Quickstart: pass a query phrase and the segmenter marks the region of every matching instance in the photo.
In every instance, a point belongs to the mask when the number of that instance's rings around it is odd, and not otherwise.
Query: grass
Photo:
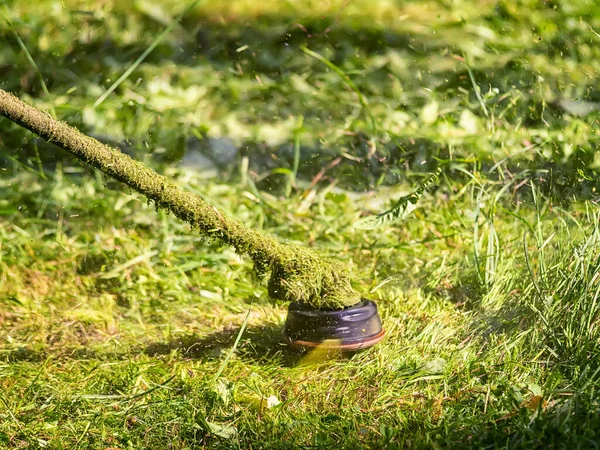
[[[0,127],[0,448],[396,448],[597,447],[600,441],[599,272],[600,233],[597,194],[597,113],[585,108],[598,101],[598,19],[593,2],[441,2],[265,2],[213,2],[190,11],[177,26],[173,22],[187,2],[46,1],[42,3],[9,1],[2,7],[13,28],[0,22],[0,70],[3,86],[86,131],[113,142],[249,225],[281,239],[302,243],[346,264],[358,290],[378,303],[388,336],[382,344],[359,354],[293,353],[279,341],[287,306],[267,299],[265,282],[252,275],[251,262],[196,235],[184,224],[146,204],[144,200],[3,120]],[[381,212],[426,178],[441,161],[445,167],[439,187],[426,193],[410,219],[379,230],[359,231],[351,225],[364,215]],[[174,29],[95,110],[92,106],[169,25]],[[181,157],[201,154],[212,162],[207,172],[179,165]],[[210,149],[238,148],[228,161]]]

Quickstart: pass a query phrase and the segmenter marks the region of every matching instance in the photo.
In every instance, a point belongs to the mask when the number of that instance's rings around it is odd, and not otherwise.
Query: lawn
[[[187,10],[186,1],[5,0],[0,6],[0,76],[1,88],[139,159],[247,225],[283,241],[301,244],[345,265],[359,293],[377,302],[388,337],[376,347],[350,355],[319,349],[304,354],[286,347],[280,339],[288,305],[268,298],[265,280],[254,274],[251,261],[208,239],[137,194],[8,121],[0,120],[0,448],[101,449],[284,448],[596,448],[600,446],[600,212],[599,208],[600,14],[594,1],[392,1],[354,0],[204,1]],[[376,230],[354,228],[358,219],[388,209],[398,198],[415,189],[439,166],[443,172],[409,217]],[[131,73],[110,92],[109,88],[129,69]],[[153,49],[137,66],[134,62],[148,49]]]

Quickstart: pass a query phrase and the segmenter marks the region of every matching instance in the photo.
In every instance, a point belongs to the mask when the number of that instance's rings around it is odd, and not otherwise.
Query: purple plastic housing
[[[289,344],[296,347],[310,347],[323,346],[345,350],[356,350],[371,347],[383,339],[385,333],[382,327],[376,304],[372,301],[364,299],[357,304],[341,310],[317,310],[303,304],[294,302],[289,305],[288,314],[284,331],[284,340]]]

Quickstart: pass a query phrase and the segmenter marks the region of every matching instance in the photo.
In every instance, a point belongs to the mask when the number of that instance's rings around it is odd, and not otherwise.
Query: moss
[[[340,265],[323,259],[309,249],[294,245],[286,245],[259,233],[234,220],[196,195],[187,192],[146,166],[115,149],[87,136],[65,123],[57,121],[48,114],[24,103],[14,96],[0,89],[0,114],[56,145],[66,150],[78,158],[108,175],[126,184],[156,203],[158,207],[166,209],[204,234],[234,247],[238,253],[249,255],[259,272],[270,272],[268,288],[270,297],[283,300],[303,302],[322,309],[337,309],[356,304],[361,297],[351,286],[349,278]]]

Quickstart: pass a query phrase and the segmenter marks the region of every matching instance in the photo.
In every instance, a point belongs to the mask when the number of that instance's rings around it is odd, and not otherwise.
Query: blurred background
[[[340,162],[326,172],[348,189],[365,190],[380,184],[396,184],[411,171],[428,171],[437,164],[433,158],[475,159],[482,169],[509,157],[511,170],[553,171],[552,188],[573,188],[572,183],[585,182],[578,173],[596,167],[597,134],[593,129],[600,100],[597,84],[599,42],[595,2],[482,1],[380,2],[347,1],[201,2],[177,24],[173,23],[188,4],[180,1],[45,1],[34,3],[10,1],[3,8],[12,27],[3,21],[0,59],[3,87],[47,109],[52,105],[60,118],[152,164],[183,164],[213,169],[226,176],[239,176],[239,163],[246,155],[250,169],[271,189],[282,188],[283,172],[293,166],[295,133],[302,132],[299,172],[303,178],[312,179],[322,167],[341,157]],[[3,166],[10,167],[15,160],[32,168],[37,154],[26,132],[3,121]],[[93,104],[170,24],[174,27],[140,65],[99,106]],[[66,158],[65,153],[37,142],[42,166],[51,166]],[[305,46],[342,70],[354,87],[322,61],[302,51]],[[35,69],[17,41],[17,34],[40,70]],[[45,96],[39,77],[43,77],[49,92]]]

